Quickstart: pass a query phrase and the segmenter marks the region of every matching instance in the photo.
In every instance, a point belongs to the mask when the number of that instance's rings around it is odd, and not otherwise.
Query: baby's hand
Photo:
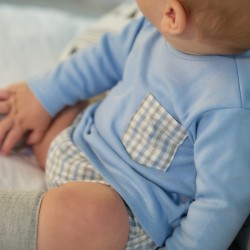
[[[11,85],[8,89],[0,91],[0,113],[4,115],[0,121],[0,145],[2,145],[2,153],[7,155],[9,152],[22,137],[24,134],[28,133],[27,144],[35,144],[41,140],[49,125],[52,119],[45,110],[42,106],[37,98],[33,94],[28,87],[26,83],[14,84],[16,85]]]
[[[7,89],[3,89],[1,90],[0,91],[0,120],[9,112],[10,108],[10,107],[7,101],[9,98],[11,94],[11,92]]]

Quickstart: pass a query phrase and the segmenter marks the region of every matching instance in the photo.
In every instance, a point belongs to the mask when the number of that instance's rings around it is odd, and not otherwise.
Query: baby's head
[[[139,6],[144,14],[158,29],[162,34],[174,47],[187,53],[198,54],[224,54],[239,53],[244,51],[250,49],[250,30],[249,26],[250,20],[250,0],[239,0],[235,1],[231,0],[137,0]]]

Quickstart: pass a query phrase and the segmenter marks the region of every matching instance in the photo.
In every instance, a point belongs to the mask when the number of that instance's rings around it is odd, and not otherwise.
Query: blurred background
[[[4,3],[9,4],[13,4],[23,6],[27,5],[32,6],[50,7],[69,12],[75,14],[88,16],[93,17],[97,17],[103,14],[117,5],[123,2],[122,0],[0,0],[0,4]]]

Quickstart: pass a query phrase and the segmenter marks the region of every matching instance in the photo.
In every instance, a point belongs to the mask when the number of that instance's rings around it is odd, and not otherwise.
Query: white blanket
[[[0,5],[0,88],[14,82],[27,79],[48,69],[57,63],[62,51],[73,38],[84,31],[94,21],[88,18],[70,15],[66,13],[51,9],[30,7],[19,7],[12,5]],[[27,150],[22,153],[12,154],[8,157],[0,156],[0,189],[16,189],[20,190],[41,189],[45,189],[44,177],[44,173],[38,166],[33,156]]]

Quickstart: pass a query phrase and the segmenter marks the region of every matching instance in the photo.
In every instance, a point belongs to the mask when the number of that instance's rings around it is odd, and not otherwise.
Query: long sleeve
[[[187,216],[183,218],[179,227],[174,230],[173,234],[166,242],[164,249],[184,250],[226,250],[249,214],[250,210],[250,139],[249,135],[250,121],[250,111],[246,109],[235,108],[233,109],[211,111],[202,116],[192,127],[194,139],[194,158],[197,171],[196,184],[196,193],[195,200],[191,203]]]
[[[142,18],[136,21],[133,21],[128,25],[124,29],[120,34],[116,34],[108,33],[103,36],[100,42],[76,54],[67,60],[59,64],[56,68],[41,76],[29,80],[28,83],[31,90],[40,101],[51,116],[53,116],[65,106],[74,104],[78,101],[88,98],[112,88],[122,77],[125,63],[135,40],[142,26],[144,19]]]

